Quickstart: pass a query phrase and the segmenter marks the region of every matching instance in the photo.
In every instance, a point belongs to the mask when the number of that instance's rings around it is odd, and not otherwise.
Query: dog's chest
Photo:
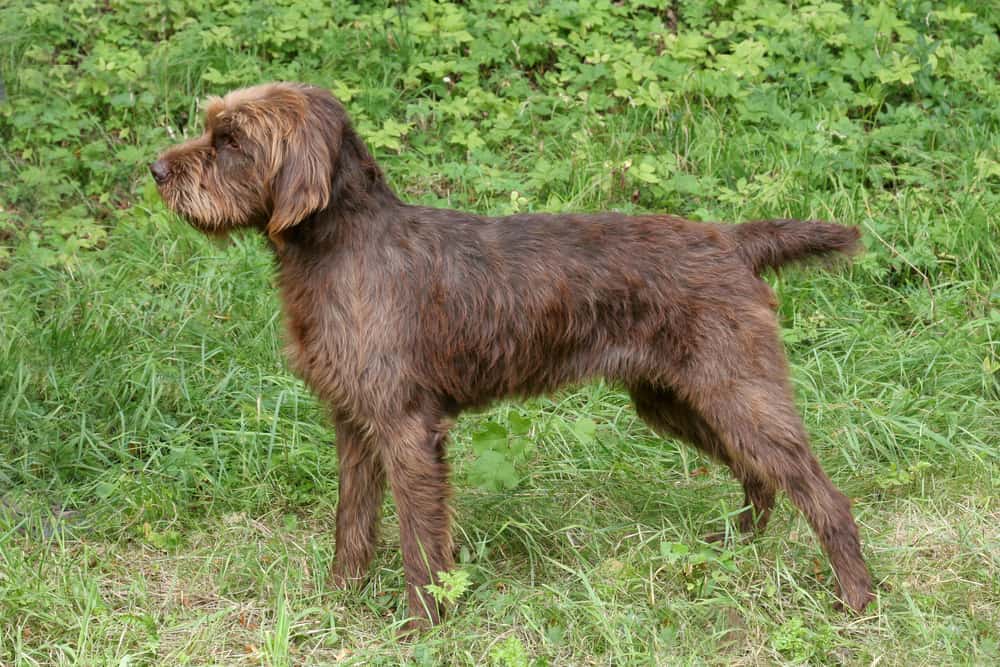
[[[282,276],[281,289],[287,332],[287,351],[292,368],[321,398],[331,403],[334,409],[357,415],[374,406],[384,391],[385,380],[394,373],[393,355],[388,352],[394,347],[391,332],[397,329],[388,300],[382,295],[372,293],[371,286],[364,283],[349,266],[334,274],[314,274],[307,278]]]

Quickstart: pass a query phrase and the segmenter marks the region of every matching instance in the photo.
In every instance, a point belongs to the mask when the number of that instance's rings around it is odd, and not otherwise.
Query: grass
[[[857,11],[805,1],[785,28],[768,3],[676,3],[683,43],[672,41],[669,16],[628,4],[548,5],[536,15],[517,3],[343,5],[234,2],[241,12],[187,3],[200,21],[135,0],[92,11],[15,0],[1,14],[0,67],[8,97],[0,109],[0,390],[0,664],[401,664],[570,665],[599,664],[993,664],[1000,660],[1000,300],[1000,165],[1000,87],[994,78],[996,18],[981,10],[891,10],[861,2]],[[259,238],[213,244],[164,211],[142,167],[158,149],[198,129],[196,98],[275,77],[304,79],[335,88],[398,190],[408,200],[497,214],[518,210],[669,210],[697,218],[822,217],[862,226],[869,252],[851,266],[830,273],[807,267],[773,276],[800,408],[823,466],[852,499],[880,597],[863,617],[835,611],[829,567],[805,522],[784,499],[761,539],[712,547],[700,539],[732,518],[743,497],[728,473],[680,443],[659,439],[642,426],[618,388],[599,383],[462,417],[452,442],[459,566],[470,579],[446,623],[412,644],[395,641],[405,609],[395,510],[387,501],[382,541],[370,578],[358,592],[329,587],[337,487],[335,437],[319,404],[284,367],[272,261]],[[476,443],[487,422],[532,445],[510,462],[517,472],[511,490],[480,483]],[[820,10],[844,17],[845,46],[808,18]],[[686,56],[704,34],[718,54],[751,52],[717,67],[710,52]],[[925,44],[937,45],[940,65],[929,70]],[[741,39],[767,46],[760,63]]]

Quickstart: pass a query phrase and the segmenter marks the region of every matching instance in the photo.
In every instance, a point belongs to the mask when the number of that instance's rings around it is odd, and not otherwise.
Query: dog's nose
[[[169,177],[169,170],[167,164],[164,160],[157,160],[149,166],[150,171],[156,183],[161,184]]]

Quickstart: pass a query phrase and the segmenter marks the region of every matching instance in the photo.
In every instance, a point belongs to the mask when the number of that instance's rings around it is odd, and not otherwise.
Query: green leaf
[[[670,563],[675,563],[680,560],[685,558],[690,553],[690,549],[685,543],[660,542],[660,555]]]
[[[597,427],[596,423],[592,419],[585,417],[577,419],[574,423],[572,429],[573,433],[581,443],[587,444],[593,442],[595,438]]]
[[[493,421],[487,421],[482,424],[477,431],[473,433],[472,440],[472,446],[474,451],[479,454],[483,454],[487,450],[499,450],[507,448],[508,432],[503,426]]]
[[[533,422],[533,420],[522,412],[515,410],[511,410],[508,414],[509,431],[511,435],[521,436],[526,435],[530,432]]]
[[[511,461],[502,453],[492,449],[486,449],[469,468],[468,475],[470,482],[482,488],[492,491],[497,491],[515,488],[521,481]]]

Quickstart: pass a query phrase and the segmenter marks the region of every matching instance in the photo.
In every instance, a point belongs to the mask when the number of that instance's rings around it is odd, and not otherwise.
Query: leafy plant
[[[904,467],[892,462],[888,469],[882,472],[877,481],[878,485],[883,489],[890,489],[908,486],[913,482],[919,479],[926,474],[926,472],[932,468],[932,463],[922,460],[914,464]]]
[[[439,584],[428,584],[424,587],[434,598],[439,603],[453,604],[467,592],[471,584],[470,575],[465,570],[457,569],[448,572],[437,572]]]
[[[771,635],[771,645],[780,654],[794,663],[808,663],[813,661],[817,658],[825,658],[826,654],[832,646],[834,638],[831,628],[827,625],[808,627],[801,616],[793,616],[773,631]]]
[[[498,667],[528,667],[529,663],[528,654],[524,645],[518,637],[512,635],[507,637],[504,641],[497,644],[490,652],[490,664]]]
[[[488,490],[495,491],[516,488],[520,483],[522,478],[516,467],[526,461],[533,450],[534,446],[528,436],[531,429],[531,420],[520,413],[511,410],[508,417],[506,426],[494,420],[485,421],[472,435],[472,449],[477,457],[467,470],[468,478],[474,484]]]
[[[735,569],[732,552],[701,548],[693,550],[685,543],[660,542],[660,556],[671,568],[683,578],[685,587],[689,594],[699,597],[710,597],[718,584],[727,580]]]

